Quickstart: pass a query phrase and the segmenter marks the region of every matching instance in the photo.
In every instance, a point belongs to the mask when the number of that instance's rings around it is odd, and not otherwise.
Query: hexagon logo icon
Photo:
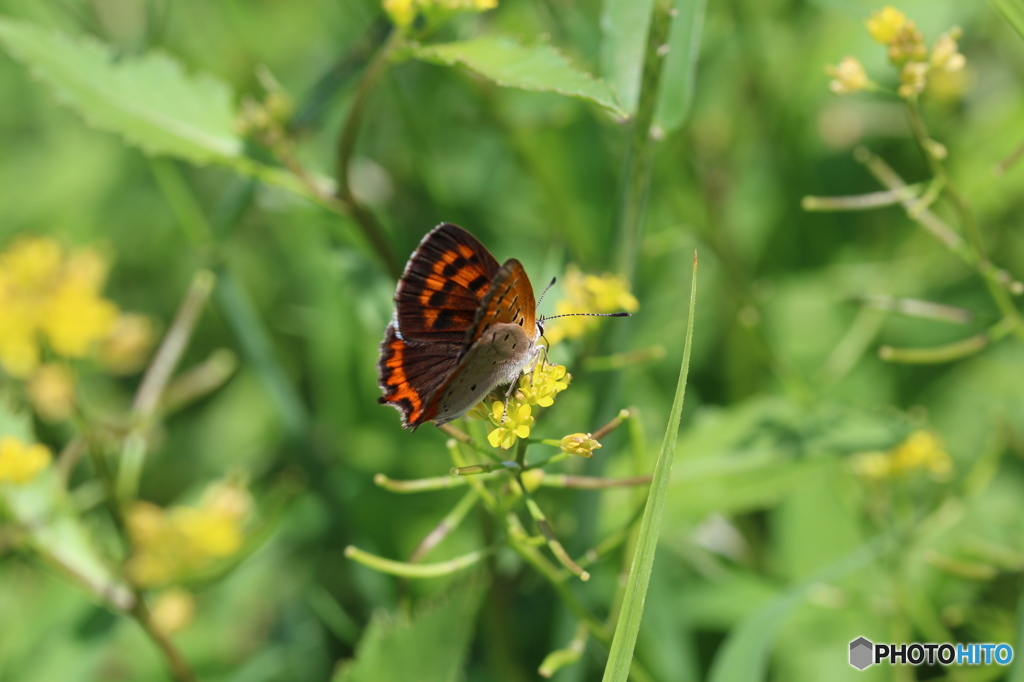
[[[861,671],[873,664],[873,643],[862,636],[850,642],[849,649],[849,664]]]

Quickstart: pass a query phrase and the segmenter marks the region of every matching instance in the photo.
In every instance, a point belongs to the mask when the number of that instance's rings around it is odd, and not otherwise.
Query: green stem
[[[560,563],[583,581],[589,581],[590,574],[578,565],[568,554],[552,530],[544,513],[532,498],[521,478],[517,477],[518,483],[528,509],[538,528],[545,538],[550,549]]]
[[[801,207],[806,211],[817,211],[821,212],[871,210],[877,208],[898,204],[910,199],[916,199],[921,193],[921,182],[902,188],[869,193],[859,195],[827,197],[821,196],[804,196],[801,202]]]
[[[403,41],[402,34],[394,29],[389,37],[376,53],[362,75],[355,91],[353,102],[342,128],[336,154],[337,195],[348,207],[350,214],[360,227],[364,236],[376,252],[393,277],[398,278],[402,272],[402,268],[385,236],[383,228],[372,211],[361,204],[352,191],[349,174],[349,167],[370,95],[385,72],[395,50]]]
[[[890,346],[883,346],[879,348],[878,354],[880,359],[892,362],[911,364],[932,364],[948,362],[970,356],[980,351],[993,342],[1003,338],[1016,329],[1017,322],[1009,318],[1004,318],[987,330],[962,340],[941,346],[929,348],[894,348]]]
[[[422,539],[408,559],[409,563],[417,563],[450,534],[452,530],[458,527],[467,514],[473,509],[480,498],[476,490],[470,490],[441,521],[435,528]]]
[[[450,575],[470,567],[493,553],[493,548],[475,551],[446,561],[427,564],[416,564],[391,560],[364,551],[350,544],[344,551],[345,556],[357,562],[380,572],[407,578],[432,578]]]

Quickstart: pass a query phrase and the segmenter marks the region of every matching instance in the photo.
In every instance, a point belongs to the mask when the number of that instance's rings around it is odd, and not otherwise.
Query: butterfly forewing
[[[395,294],[396,315],[399,337],[407,339],[463,343],[492,281],[499,270],[498,263],[478,240],[466,231],[454,225],[445,223],[438,226],[425,237],[410,259]]]
[[[536,304],[532,286],[522,264],[517,259],[509,259],[500,268],[475,315],[473,324],[468,333],[467,340],[470,345],[479,338],[489,325],[497,323],[509,323],[521,326],[529,339],[537,338],[536,318]]]

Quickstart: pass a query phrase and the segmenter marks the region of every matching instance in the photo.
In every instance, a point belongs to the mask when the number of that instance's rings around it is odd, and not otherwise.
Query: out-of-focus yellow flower
[[[576,433],[563,437],[560,442],[560,449],[564,452],[575,455],[589,458],[593,456],[593,451],[602,447],[602,446],[597,440],[593,439],[591,433]]]
[[[512,398],[508,405],[507,414],[504,405],[501,401],[493,401],[490,419],[495,427],[488,435],[488,440],[492,447],[499,447],[503,450],[509,449],[518,438],[529,438],[531,428],[534,422],[531,406]]]
[[[832,78],[830,88],[833,93],[841,95],[855,93],[865,89],[869,85],[870,81],[860,61],[854,57],[848,55],[837,65],[826,65],[826,71]]]
[[[524,375],[520,378],[518,391],[521,398],[526,404],[547,407],[552,405],[557,394],[567,388],[571,379],[571,375],[567,373],[566,367],[545,362],[538,362],[530,373]]]
[[[919,430],[911,433],[906,440],[886,452],[867,452],[857,455],[852,462],[854,471],[863,477],[876,480],[905,476],[918,471],[925,471],[938,480],[946,480],[952,472],[952,459],[944,449],[938,437],[930,431]]]
[[[900,11],[891,6],[887,6],[882,9],[874,12],[865,24],[871,36],[876,42],[887,45],[894,41],[898,34],[908,22],[907,17]]]
[[[958,41],[963,33],[959,27],[954,27],[940,36],[933,47],[930,59],[933,68],[950,72],[961,70],[966,62],[965,58],[958,50]]]
[[[545,470],[538,468],[525,471],[521,476],[522,482],[528,492],[532,492],[540,486],[545,476]]]
[[[251,507],[251,497],[242,487],[229,483],[216,483],[209,488],[198,507],[179,506],[166,510],[147,502],[136,502],[129,510],[127,523],[134,550],[126,566],[126,571],[131,580],[138,585],[148,587],[166,584],[208,567],[216,561],[229,557],[241,549],[244,539],[242,524]]]
[[[575,266],[570,264],[567,268],[563,286],[565,295],[556,305],[556,314],[628,312],[634,312],[639,309],[639,302],[630,291],[629,284],[623,276],[607,274],[601,275],[585,275]],[[545,331],[545,336],[551,344],[566,338],[578,338],[597,325],[600,318],[583,316],[560,318],[551,329]]]
[[[385,11],[391,18],[394,24],[401,28],[407,28],[415,22],[418,16],[422,16],[427,24],[437,23],[453,13],[473,11],[479,12],[495,8],[498,4],[498,0],[383,0],[382,5]]]
[[[45,340],[56,354],[73,358],[82,357],[99,341],[110,333],[118,314],[117,306],[100,296],[106,275],[107,264],[96,252],[88,250],[68,255],[53,240],[46,238],[21,238],[0,255],[0,343],[0,364],[11,375],[20,378],[29,376],[40,362],[40,343]]]
[[[110,333],[99,345],[99,361],[106,370],[114,374],[122,375],[131,374],[139,370],[145,363],[154,339],[153,325],[150,319],[142,315],[127,313],[119,316]]]
[[[191,593],[179,588],[173,588],[160,592],[150,610],[150,616],[153,626],[166,636],[182,631],[190,625],[194,617],[195,611],[195,601]]]
[[[0,439],[0,483],[24,484],[30,482],[48,465],[52,458],[51,451],[41,444],[26,444],[12,436],[5,436]]]
[[[898,89],[898,95],[904,99],[914,97],[923,91],[927,83],[926,77],[930,66],[925,62],[909,62],[904,64],[901,70],[900,75],[901,84]]]
[[[63,421],[69,418],[73,412],[75,405],[75,394],[74,375],[72,371],[67,365],[59,363],[50,363],[39,366],[33,373],[28,384],[28,395],[37,414],[45,420],[53,422]]]

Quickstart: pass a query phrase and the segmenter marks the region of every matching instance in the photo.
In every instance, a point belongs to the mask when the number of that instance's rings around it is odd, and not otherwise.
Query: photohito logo
[[[1009,644],[979,643],[959,644],[943,643],[877,644],[863,637],[859,637],[849,643],[849,664],[859,670],[863,670],[870,666],[887,660],[891,665],[918,665],[922,664],[935,665],[988,665],[992,664],[1007,665],[1013,660],[1013,649]]]

